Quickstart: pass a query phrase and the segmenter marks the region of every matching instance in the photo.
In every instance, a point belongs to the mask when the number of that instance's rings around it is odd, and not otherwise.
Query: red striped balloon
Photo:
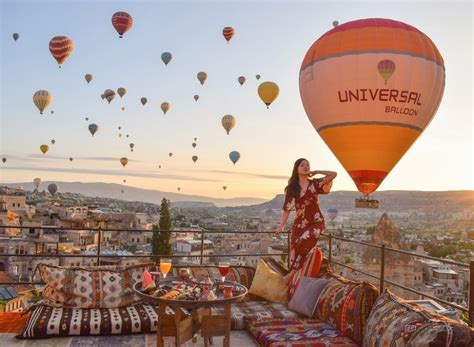
[[[127,13],[122,11],[120,11],[115,13],[112,17],[112,23],[114,27],[118,33],[120,38],[122,38],[125,33],[130,30],[133,24],[133,20],[130,14]]]
[[[49,49],[52,55],[56,60],[60,68],[62,63],[69,57],[73,50],[74,46],[72,40],[65,36],[56,36],[51,39],[49,43]]]
[[[235,32],[234,28],[230,27],[225,27],[223,30],[223,35],[227,42],[228,44],[233,37],[235,33]]]

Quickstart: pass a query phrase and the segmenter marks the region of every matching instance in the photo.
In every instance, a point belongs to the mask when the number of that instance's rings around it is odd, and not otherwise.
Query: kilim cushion
[[[288,285],[288,300],[290,301],[296,290],[302,277],[317,277],[319,273],[321,266],[323,258],[322,252],[318,247],[307,256],[306,260],[301,268],[295,272]]]
[[[44,300],[41,302],[50,306],[60,307],[83,308],[114,308],[126,306],[140,301],[140,298],[134,293],[133,286],[136,282],[141,281],[143,271],[152,264],[142,264],[125,267],[117,267],[112,270],[110,266],[104,267],[61,267],[45,264],[38,264],[37,269],[41,278],[46,285],[43,291]]]
[[[300,282],[298,287],[296,291],[288,305],[290,309],[309,317],[312,317],[318,301],[324,289],[329,283],[331,280],[328,279],[318,278],[303,277]]]
[[[371,347],[394,346],[400,347],[411,346],[431,346],[470,347],[474,346],[474,330],[467,326],[455,321],[430,311],[425,310],[415,304],[411,304],[398,297],[386,289],[382,295],[378,298],[374,305],[367,322],[364,333],[363,346]]]
[[[322,292],[316,307],[313,317],[333,326],[344,336],[346,336],[357,343],[361,344],[362,342],[365,325],[374,303],[379,295],[378,289],[371,284],[363,282],[350,281],[329,272],[322,277],[329,279],[333,279]]]
[[[317,320],[307,319],[266,319],[262,320],[249,322],[249,331],[254,337],[259,346],[266,347],[325,347],[329,346],[348,347],[357,347],[358,345],[348,338],[343,336],[335,329],[330,325]]]
[[[17,337],[21,338],[34,339],[63,336],[117,335],[121,335],[137,333],[145,333],[156,332],[157,328],[158,315],[153,305],[145,303],[139,303],[120,308],[87,309],[75,308],[63,308],[40,305],[36,306],[31,310],[31,314],[23,330]]]
[[[232,304],[231,309],[231,330],[246,330],[248,321],[270,318],[277,319],[302,318],[303,316],[293,311],[289,310],[285,304],[273,303],[265,301],[249,301],[245,302],[237,302]],[[213,312],[223,314],[224,310],[222,306],[217,306],[212,308]]]

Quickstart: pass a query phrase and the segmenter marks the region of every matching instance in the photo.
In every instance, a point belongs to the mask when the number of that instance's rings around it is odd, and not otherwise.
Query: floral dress
[[[291,230],[290,243],[290,270],[297,270],[303,265],[309,252],[315,247],[321,234],[325,229],[325,225],[324,218],[320,210],[319,203],[318,194],[328,194],[332,185],[332,180],[326,184],[325,178],[320,178],[311,180],[305,192],[302,191],[299,197],[295,198],[287,194],[284,203],[283,210],[288,211],[296,210],[296,216]]]

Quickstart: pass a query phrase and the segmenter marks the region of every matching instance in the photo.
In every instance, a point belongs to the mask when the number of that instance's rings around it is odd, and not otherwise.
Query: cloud
[[[1,168],[5,170],[34,171],[49,172],[76,173],[81,174],[88,174],[109,176],[132,177],[150,178],[163,179],[167,179],[187,181],[214,182],[224,182],[221,180],[219,180],[178,175],[166,174],[158,174],[150,172],[146,173],[142,172],[134,172],[118,170],[104,170],[90,169],[68,168],[55,168],[33,167],[16,167],[6,166]]]

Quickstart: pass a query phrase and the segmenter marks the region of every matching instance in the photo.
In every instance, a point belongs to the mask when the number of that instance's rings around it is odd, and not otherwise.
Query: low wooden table
[[[170,299],[165,299],[141,292],[141,281],[135,284],[134,289],[143,300],[158,306],[157,347],[163,347],[164,343],[163,336],[174,336],[176,340],[176,347],[193,338],[199,331],[204,339],[205,346],[212,343],[212,336],[224,336],[224,347],[230,347],[231,309],[231,303],[243,300],[248,291],[246,287],[235,282],[225,281],[224,283],[220,282],[215,283],[214,287],[221,284],[234,286],[240,290],[233,292],[234,296],[227,298],[220,296],[215,300],[201,300],[197,301]],[[212,314],[212,306],[223,306],[224,310],[224,314]],[[159,284],[165,284],[180,279],[172,278],[162,279]],[[174,310],[174,314],[166,314],[166,307],[170,307]],[[191,311],[191,315],[186,315],[181,309],[186,309]]]

